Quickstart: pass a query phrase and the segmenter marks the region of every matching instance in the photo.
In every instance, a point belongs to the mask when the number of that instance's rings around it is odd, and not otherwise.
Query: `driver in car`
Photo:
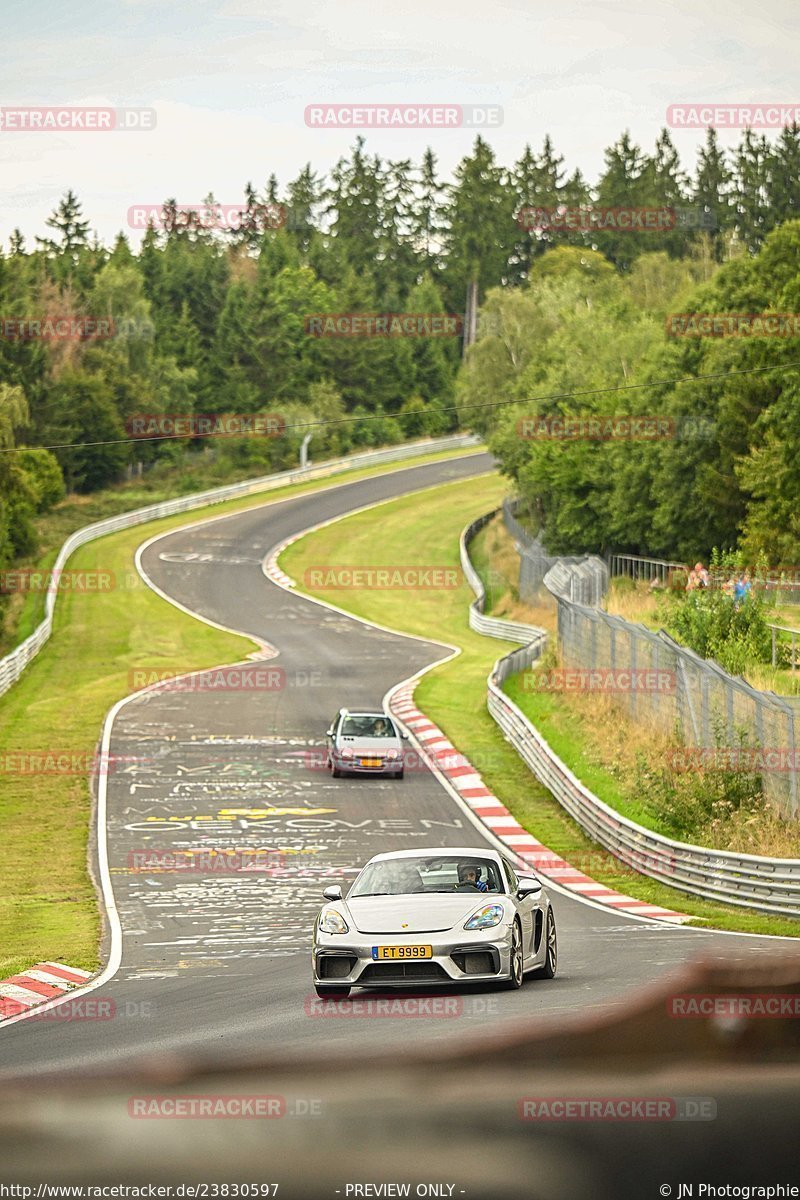
[[[481,892],[485,892],[489,890],[488,884],[480,878],[481,869],[476,864],[470,863],[460,863],[458,869],[458,882],[454,890],[461,891],[476,890]]]

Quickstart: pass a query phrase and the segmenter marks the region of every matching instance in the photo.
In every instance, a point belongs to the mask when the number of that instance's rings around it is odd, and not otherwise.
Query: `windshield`
[[[348,898],[355,898],[370,895],[397,895],[435,893],[473,892],[477,894],[486,891],[497,893],[503,891],[499,868],[493,861],[472,856],[454,856],[408,858],[384,860],[369,864],[355,883]]]
[[[340,733],[343,737],[374,738],[397,737],[392,721],[385,717],[361,716],[349,716],[344,719]]]

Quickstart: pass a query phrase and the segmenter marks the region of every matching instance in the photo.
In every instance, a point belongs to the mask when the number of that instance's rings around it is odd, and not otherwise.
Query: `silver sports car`
[[[338,777],[347,774],[380,774],[402,779],[404,771],[404,743],[407,739],[407,735],[399,731],[392,718],[383,712],[352,711],[344,708],[339,710],[326,734],[327,744],[327,762],[333,776]]]
[[[323,894],[327,900],[314,925],[312,964],[314,984],[319,996],[347,996],[352,987],[416,986],[494,981],[511,988],[521,987],[525,973],[549,980],[555,976],[557,964],[556,922],[549,897],[539,880],[531,874],[519,874],[507,857],[489,848],[417,849],[377,855],[366,864],[344,898],[340,886],[327,887]]]

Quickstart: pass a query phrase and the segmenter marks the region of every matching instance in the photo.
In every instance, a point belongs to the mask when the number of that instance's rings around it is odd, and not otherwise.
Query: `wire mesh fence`
[[[617,685],[608,691],[616,703],[625,707],[631,720],[652,724],[669,735],[677,734],[687,750],[682,761],[677,757],[676,766],[691,770],[693,764],[760,773],[766,796],[785,817],[798,818],[798,766],[796,716],[800,710],[787,699],[755,688],[742,678],[728,674],[719,665],[678,644],[663,629],[657,632],[602,611],[609,580],[608,565],[594,555],[581,559],[547,556],[539,540],[519,523],[513,501],[504,504],[504,520],[520,551],[520,592],[523,596],[523,572],[531,597],[542,584],[555,596],[558,608],[558,633],[563,665],[586,673],[586,687],[601,686],[610,673]],[[638,563],[653,562],[655,574],[676,564],[640,559]]]
[[[768,913],[800,916],[800,861],[726,851],[680,842],[653,831],[625,817],[595,796],[565,765],[517,705],[507,696],[502,685],[508,678],[532,667],[546,648],[546,631],[528,626],[530,641],[496,661],[488,679],[488,710],[511,745],[568,814],[580,825],[590,838],[637,871],[693,895]],[[477,596],[470,609],[470,626],[488,635],[513,641],[525,629],[515,624],[513,638],[504,619],[483,617],[485,595],[482,582],[469,557],[470,539],[497,514],[493,511],[471,523],[461,537],[461,555],[466,577]],[[587,620],[620,621],[587,607]],[[562,599],[559,608],[566,612],[577,609],[573,602]],[[661,645],[653,647],[654,663],[658,668]],[[547,581],[550,587],[558,586],[553,576]]]
[[[601,607],[608,590],[609,574],[607,565],[598,556],[559,556],[548,554],[539,537],[534,535],[517,519],[518,503],[513,500],[506,499],[503,504],[503,517],[506,527],[514,539],[520,556],[519,593],[522,601],[532,602],[543,585],[546,575],[551,571],[567,572],[558,576],[570,599],[595,607]]]

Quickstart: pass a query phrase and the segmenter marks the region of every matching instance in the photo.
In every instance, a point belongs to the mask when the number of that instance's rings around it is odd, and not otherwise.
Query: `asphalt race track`
[[[559,1015],[626,1004],[628,994],[696,956],[719,962],[796,951],[787,941],[683,929],[610,913],[561,893],[554,894],[560,945],[559,975],[553,982],[527,982],[517,993],[472,989],[455,1019],[320,1018],[313,1013],[309,958],[310,930],[325,885],[348,878],[373,853],[396,848],[477,843],[482,836],[458,804],[426,770],[412,770],[402,780],[332,779],[319,760],[324,731],[339,706],[377,705],[391,686],[447,653],[442,647],[377,630],[275,586],[262,573],[262,560],[279,541],[314,524],[386,498],[488,471],[492,460],[482,454],[397,471],[215,520],[159,538],[142,553],[143,569],[161,591],[199,615],[272,644],[279,657],[247,662],[241,690],[155,690],[124,704],[113,723],[111,751],[116,767],[108,776],[108,850],[111,879],[122,928],[122,962],[115,976],[91,993],[105,1019],[59,1019],[59,1008],[0,1028],[0,1068],[4,1077],[116,1067],[132,1056],[168,1063],[171,1053],[233,1062],[263,1053],[386,1047],[473,1035],[524,1014]],[[282,854],[283,873],[141,871],[137,853],[210,848]],[[142,667],[154,666],[154,655],[142,646]],[[164,602],[164,622],[172,620],[172,608]],[[268,680],[260,691],[245,684]]]

